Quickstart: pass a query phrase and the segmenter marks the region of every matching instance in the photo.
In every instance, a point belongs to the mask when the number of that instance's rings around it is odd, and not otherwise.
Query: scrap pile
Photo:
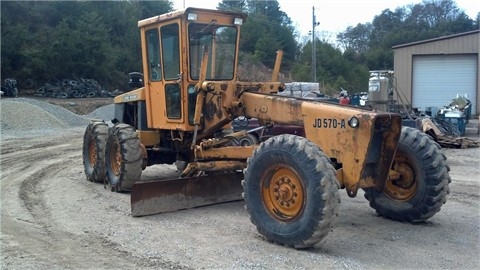
[[[422,127],[424,132],[434,138],[435,141],[441,146],[445,148],[463,148],[480,147],[480,142],[466,137],[460,136],[459,133],[458,128],[450,122],[443,120],[439,118],[423,117],[422,120]]]
[[[451,103],[438,111],[438,113],[432,115],[432,117],[426,116],[422,118],[422,123],[423,131],[433,137],[442,147],[449,148],[461,148],[480,147],[480,142],[466,137],[465,136],[466,123],[467,124],[471,116],[471,102],[466,98],[458,95],[457,98],[453,99]]]

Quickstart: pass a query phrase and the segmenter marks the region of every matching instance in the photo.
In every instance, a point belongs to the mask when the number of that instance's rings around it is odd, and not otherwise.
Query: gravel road
[[[29,110],[35,114],[18,115],[17,119],[45,117],[40,111],[52,114],[53,129],[46,124],[30,129],[16,129],[14,124],[7,124],[7,119],[12,115],[3,99],[0,104],[2,112],[2,136],[0,141],[1,183],[1,269],[380,269],[477,269],[480,264],[480,148],[458,149],[444,149],[451,168],[451,192],[440,212],[426,222],[416,225],[392,221],[376,216],[361,192],[354,198],[349,198],[344,190],[340,191],[342,201],[336,226],[314,249],[297,250],[269,243],[262,238],[251,223],[241,201],[204,207],[147,217],[135,218],[130,215],[129,195],[111,192],[101,184],[85,181],[81,151],[85,117],[80,117],[70,122],[56,113],[69,113],[57,108],[50,112],[37,103],[39,111]],[[157,166],[146,168],[141,178],[146,179],[161,175],[167,177],[176,173],[173,166]]]

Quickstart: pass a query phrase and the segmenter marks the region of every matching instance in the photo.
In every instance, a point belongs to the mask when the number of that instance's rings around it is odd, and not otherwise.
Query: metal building
[[[415,107],[423,111],[428,107],[434,107],[441,108],[449,104],[458,95],[465,95],[472,103],[472,114],[479,114],[480,100],[480,77],[479,73],[480,61],[479,53],[480,43],[480,29],[463,33],[395,46],[393,47],[394,55],[394,71],[397,82],[398,89],[401,95]]]

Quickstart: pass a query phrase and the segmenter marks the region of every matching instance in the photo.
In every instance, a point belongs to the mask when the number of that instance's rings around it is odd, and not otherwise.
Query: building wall
[[[477,55],[477,70],[476,101],[477,107],[476,112],[472,112],[472,114],[479,114],[480,100],[480,75],[478,74],[480,69],[480,59],[479,55],[480,41],[480,30],[473,31],[464,33],[430,40],[401,45],[393,47],[394,53],[394,73],[397,80],[397,84],[398,90],[407,101],[411,103],[412,99],[412,87],[413,55],[446,55],[448,54]]]

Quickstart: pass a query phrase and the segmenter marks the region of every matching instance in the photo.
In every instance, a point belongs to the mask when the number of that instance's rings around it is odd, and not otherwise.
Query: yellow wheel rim
[[[394,161],[393,170],[401,176],[395,178],[391,178],[386,182],[384,190],[385,194],[389,197],[395,200],[400,201],[406,201],[410,199],[414,196],[416,192],[418,187],[416,171],[413,167],[413,165],[406,156],[400,154],[396,154]]]
[[[296,219],[303,211],[305,201],[304,186],[298,174],[290,167],[284,167],[277,169],[271,174],[267,174],[261,179],[262,200],[270,215],[276,219],[282,221],[291,221]]]
[[[97,157],[97,149],[95,140],[90,140],[89,143],[88,147],[89,165],[92,167],[94,167],[96,163]]]
[[[121,155],[120,146],[118,142],[116,142],[112,144],[112,146],[110,154],[110,166],[113,173],[117,176],[120,174],[122,159]]]

